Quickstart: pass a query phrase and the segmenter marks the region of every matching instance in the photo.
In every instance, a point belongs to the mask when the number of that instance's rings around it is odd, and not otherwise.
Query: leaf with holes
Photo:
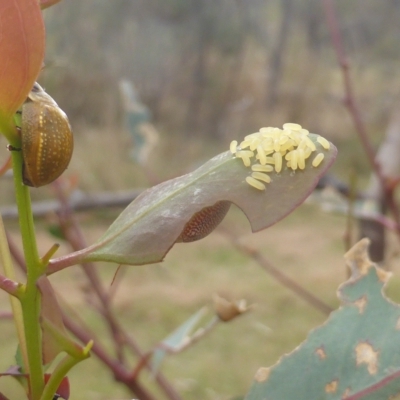
[[[160,262],[175,242],[196,240],[209,234],[224,217],[231,203],[239,207],[246,215],[254,232],[264,229],[280,220],[301,204],[314,188],[320,178],[334,161],[337,151],[333,145],[326,151],[317,141],[318,135],[309,135],[318,151],[325,153],[324,161],[316,168],[311,166],[311,160],[307,160],[306,169],[294,171],[286,167],[279,173],[274,172],[269,174],[273,182],[266,184],[265,190],[259,191],[245,182],[250,170],[244,166],[241,159],[233,157],[230,152],[223,153],[213,158],[192,173],[165,182],[145,191],[130,204],[95,244],[83,252],[85,260],[100,260],[133,265]]]
[[[340,286],[337,294],[343,305],[332,314],[325,324],[311,332],[306,341],[291,353],[282,357],[278,363],[270,368],[260,368],[246,400],[303,400],[318,399],[341,400],[391,400],[400,390],[400,306],[389,301],[384,295],[382,290],[390,275],[369,260],[367,253],[369,243],[368,239],[363,239],[348,252],[345,257],[352,274],[349,280]]]

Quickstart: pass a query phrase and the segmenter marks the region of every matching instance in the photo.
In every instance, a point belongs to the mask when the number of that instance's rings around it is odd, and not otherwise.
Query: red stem
[[[117,360],[115,360],[106,353],[103,347],[98,344],[99,343],[95,341],[91,351],[112,371],[116,380],[123,383],[142,400],[154,400],[154,397],[149,393],[139,384],[137,380],[132,380],[131,375],[121,363]],[[84,343],[88,343],[92,338],[90,334],[89,334],[65,315],[63,315],[63,320],[65,325],[68,329],[71,332]]]
[[[336,54],[338,63],[341,68],[345,94],[344,102],[352,116],[355,127],[370,163],[383,184],[385,181],[381,173],[381,169],[375,158],[375,153],[371,145],[362,117],[355,99],[354,93],[349,70],[350,68],[344,49],[343,42],[339,28],[339,26],[333,4],[333,0],[322,0],[324,8],[325,15],[333,44]]]
[[[396,232],[400,238],[400,212],[397,204],[393,196],[393,192],[390,188],[386,178],[383,174],[380,166],[376,159],[375,154],[368,136],[367,131],[357,104],[355,98],[349,70],[349,64],[346,58],[342,39],[337,19],[333,0],[322,0],[325,15],[338,62],[339,66],[341,67],[345,94],[345,103],[353,120],[357,133],[364,148],[365,152],[372,167],[379,180],[385,196],[385,200],[388,207],[392,213],[396,223]]]
[[[282,272],[267,260],[263,256],[258,250],[249,247],[241,243],[227,231],[220,229],[230,240],[232,244],[236,249],[250,257],[254,260],[267,272],[283,285],[316,309],[325,314],[330,314],[333,310],[332,308],[310,292],[297,283],[297,282]]]
[[[15,296],[18,288],[18,283],[2,275],[0,275],[0,288],[9,294]]]
[[[83,263],[82,268],[91,284],[91,286],[100,301],[102,308],[101,312],[105,320],[108,324],[116,347],[116,351],[119,363],[122,364],[123,360],[123,345],[128,345],[141,360],[145,358],[145,353],[140,349],[135,340],[126,333],[115,317],[111,309],[110,298],[109,294],[105,291],[99,278],[97,272],[93,263]],[[68,241],[74,250],[76,251],[87,246],[86,241],[78,223],[69,205],[67,197],[60,183],[56,182],[53,186],[60,201],[62,206],[59,216],[60,225]],[[158,373],[155,378],[159,386],[170,400],[181,400],[180,396],[173,388],[162,374]],[[132,377],[132,373],[129,371],[129,380],[135,380],[136,377]],[[145,364],[149,369],[149,364]]]
[[[380,389],[385,387],[387,385],[392,381],[400,377],[400,372],[399,370],[387,376],[378,382],[352,395],[346,397],[342,399],[345,400],[359,400],[365,398],[367,395],[375,393]]]

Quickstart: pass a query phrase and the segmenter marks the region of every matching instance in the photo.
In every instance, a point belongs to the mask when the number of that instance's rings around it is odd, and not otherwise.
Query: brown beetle
[[[199,240],[209,235],[223,220],[229,210],[231,203],[228,201],[217,201],[214,205],[206,207],[195,213],[185,225],[181,233],[176,242],[191,242]]]
[[[43,89],[38,83],[35,83],[25,102],[22,107],[21,118],[21,148],[23,159],[23,183],[29,186],[38,187],[51,183],[60,176],[68,166],[73,152],[73,138],[71,128],[67,117],[63,110],[60,109],[57,104]]]

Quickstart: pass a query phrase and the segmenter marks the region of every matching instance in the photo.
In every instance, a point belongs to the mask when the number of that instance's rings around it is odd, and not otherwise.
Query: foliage
[[[94,244],[94,248],[85,259],[92,260],[104,260],[127,264],[142,264],[160,262],[177,239],[187,223],[194,214],[221,201],[228,201],[239,207],[246,215],[254,232],[264,229],[283,218],[305,199],[317,182],[318,178],[332,163],[337,152],[333,147],[327,155],[322,169],[307,168],[294,174],[289,168],[279,174],[275,173],[271,174],[273,181],[262,193],[243,183],[248,173],[240,159],[233,158],[229,151],[215,157],[194,172],[156,186],[144,192],[132,203],[126,209],[110,227],[106,233]]]
[[[400,359],[398,355],[399,337],[400,307],[387,299],[382,292],[382,288],[391,275],[369,260],[367,252],[369,241],[364,238],[350,250],[345,256],[351,276],[337,291],[342,304],[338,310],[332,313],[325,324],[311,332],[305,342],[270,368],[260,368],[256,375],[254,383],[246,399],[251,400],[274,399],[287,400],[295,398],[300,400],[317,399],[346,399],[350,400],[361,399],[375,400],[392,399],[400,390]]]
[[[181,351],[202,338],[219,323],[225,323],[250,310],[244,301],[235,302],[221,297],[215,297],[215,308],[207,323],[202,323],[203,309],[185,321],[173,332],[147,353],[143,353],[120,325],[112,310],[110,293],[105,292],[99,283],[93,260],[136,265],[160,262],[175,243],[201,239],[211,233],[234,204],[244,212],[254,232],[268,227],[283,218],[304,201],[336,158],[336,147],[312,134],[306,139],[319,150],[325,149],[325,158],[319,166],[310,160],[297,169],[297,159],[282,169],[276,166],[267,177],[255,169],[268,185],[250,186],[246,182],[250,172],[243,166],[246,162],[228,152],[221,153],[193,172],[150,188],[137,197],[95,243],[88,245],[82,237],[68,204],[67,184],[54,181],[54,189],[63,207],[58,216],[62,233],[74,248],[74,252],[58,258],[52,258],[60,245],[54,244],[42,257],[38,254],[29,188],[23,184],[24,159],[22,154],[24,137],[16,123],[20,118],[16,113],[26,103],[32,101],[33,86],[42,66],[44,50],[44,27],[40,9],[54,5],[59,0],[15,0],[11,6],[0,6],[0,58],[11,62],[0,65],[0,129],[10,144],[16,199],[19,215],[24,257],[19,257],[7,236],[0,218],[0,257],[4,272],[0,277],[0,288],[9,294],[19,342],[15,366],[0,375],[14,377],[24,389],[29,400],[49,400],[69,397],[69,372],[78,363],[95,354],[132,393],[142,400],[152,400],[153,396],[138,379],[141,369],[149,368],[170,400],[178,400],[179,396],[160,373],[160,364],[167,354]],[[338,289],[342,307],[332,314],[325,325],[311,332],[306,342],[272,368],[260,368],[248,395],[247,400],[308,398],[347,399],[390,399],[400,391],[398,345],[397,333],[400,317],[399,307],[389,302],[382,293],[382,288],[389,276],[368,260],[365,240],[354,247],[346,256],[352,277]],[[48,276],[75,264],[81,264],[100,303],[99,309],[111,331],[116,354],[113,359],[82,324],[68,318],[60,306]],[[198,67],[195,78],[197,86],[201,87],[205,79],[207,49],[219,50],[223,56],[242,51],[245,40],[237,24],[218,25],[214,10],[220,9],[206,7],[206,2],[175,2],[163,3],[161,18],[188,21],[200,12],[198,27],[200,34]],[[271,266],[266,267],[280,281],[322,312],[331,311],[328,307]],[[43,155],[42,130],[44,114],[38,112],[37,135],[37,160]],[[25,268],[26,278],[23,282],[17,280],[11,253],[19,264]],[[132,368],[125,351],[128,346],[139,356],[139,363]],[[361,136],[372,165],[377,168],[366,136],[360,128]],[[246,249],[247,253],[263,265],[268,265],[258,252]],[[201,101],[194,95],[191,100],[191,112],[199,110]],[[279,149],[281,143],[277,140],[274,144],[274,155],[285,156]],[[392,188],[387,185],[385,194],[393,200]],[[357,116],[349,89],[349,106]],[[262,161],[262,150],[257,149],[260,164],[266,165]],[[210,46],[212,36],[218,45]],[[70,331],[78,338],[80,342],[70,337]],[[59,128],[54,122],[54,133]]]
[[[51,284],[46,276],[73,264],[95,260],[119,262],[134,265],[161,261],[174,242],[200,239],[212,232],[228,211],[230,203],[234,203],[244,211],[255,231],[265,228],[282,218],[299,205],[316,185],[319,178],[333,162],[336,155],[336,149],[332,144],[319,168],[313,168],[310,161],[296,172],[289,168],[275,167],[271,182],[265,190],[260,191],[248,185],[245,180],[249,173],[242,160],[227,152],[220,154],[194,172],[159,185],[143,193],[125,210],[99,241],[81,250],[49,262],[60,245],[54,244],[44,256],[40,257],[37,249],[29,189],[25,184],[24,171],[36,162],[41,182],[52,182],[55,178],[50,167],[42,168],[42,157],[53,157],[63,150],[63,142],[60,138],[60,116],[68,124],[64,114],[49,96],[34,96],[41,87],[33,83],[37,76],[43,54],[43,25],[40,16],[40,5],[45,9],[57,1],[44,1],[40,4],[32,0],[32,3],[15,2],[12,17],[3,24],[2,36],[7,38],[0,43],[0,55],[9,56],[10,43],[29,43],[15,48],[19,58],[12,69],[3,67],[1,77],[4,81],[5,92],[0,97],[0,114],[2,131],[11,143],[10,148],[13,164],[13,172],[27,277],[24,283],[16,281],[5,232],[2,224],[0,231],[1,256],[5,275],[0,277],[0,287],[11,296],[14,317],[19,337],[18,364],[11,373],[23,386],[29,400],[50,400],[57,396],[69,397],[69,384],[66,375],[77,363],[89,357],[94,341],[90,338],[84,339],[84,347],[71,338],[67,330],[68,323],[62,312]],[[227,322],[246,311],[247,306],[219,299],[216,305],[216,315],[208,326],[208,330],[219,321]],[[117,366],[111,366],[115,375],[143,399],[151,398],[137,382],[136,377],[142,367],[140,362],[135,372],[123,374]],[[175,334],[159,346],[163,347],[177,341],[181,343],[199,317],[194,317],[193,322],[188,321],[178,333],[178,340]],[[13,123],[14,114],[24,101],[22,116],[21,135]],[[118,330],[105,296],[100,294],[112,328]],[[29,140],[35,144],[29,147],[29,158],[25,157],[26,129],[29,129]],[[24,118],[26,103],[35,108],[28,122]],[[310,135],[308,140],[314,148],[320,146],[317,135]],[[93,272],[85,265],[94,287],[97,287]],[[203,329],[202,334],[194,332],[192,340],[197,340],[207,331]],[[29,24],[30,10],[35,17],[36,25]],[[160,360],[165,356],[158,351],[154,356]],[[76,334],[76,329],[70,322],[69,329]],[[143,356],[142,363],[146,363],[148,356]],[[52,373],[45,374],[50,365]],[[60,189],[60,199],[65,195]],[[194,236],[188,234],[187,230],[194,232]]]

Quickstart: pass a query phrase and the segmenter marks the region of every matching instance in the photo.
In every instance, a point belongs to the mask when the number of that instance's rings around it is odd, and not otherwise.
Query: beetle
[[[73,137],[71,127],[67,116],[64,111],[60,108],[51,96],[47,94],[39,84],[35,83],[21,109],[21,125],[20,129],[21,141],[21,148],[23,160],[23,181],[26,186],[39,187],[51,183],[63,173],[68,166],[72,156],[73,150]]]

